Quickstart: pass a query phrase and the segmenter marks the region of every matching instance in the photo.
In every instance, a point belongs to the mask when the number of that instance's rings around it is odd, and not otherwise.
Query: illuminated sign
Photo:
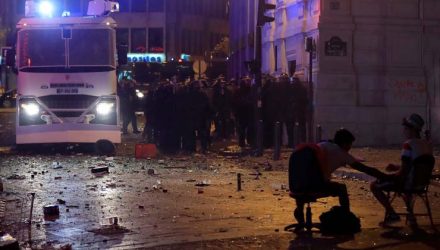
[[[128,53],[127,58],[129,63],[130,62],[155,62],[160,63],[165,62],[165,54],[161,53]]]
[[[187,54],[181,54],[180,58],[181,60],[189,62],[191,58],[191,56]]]

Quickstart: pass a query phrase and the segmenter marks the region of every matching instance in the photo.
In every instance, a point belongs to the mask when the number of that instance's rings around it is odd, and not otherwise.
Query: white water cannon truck
[[[26,17],[20,20],[17,25],[16,56],[15,66],[18,73],[17,78],[17,91],[16,140],[17,146],[30,144],[63,143],[102,143],[113,144],[121,142],[121,133],[119,123],[119,101],[117,95],[117,70],[116,22],[108,14],[119,11],[119,5],[116,1],[102,0],[90,0],[88,7],[87,16],[71,16],[68,10],[61,11],[57,14],[52,12],[56,9],[47,1],[28,1],[26,3]]]

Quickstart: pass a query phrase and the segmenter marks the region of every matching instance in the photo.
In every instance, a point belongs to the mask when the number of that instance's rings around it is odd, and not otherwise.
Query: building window
[[[125,28],[119,28],[121,29],[116,29],[116,39],[117,45],[122,45],[120,44],[128,45],[129,43],[129,29]]]
[[[146,12],[146,0],[132,0],[132,12]]]
[[[146,29],[142,28],[134,28],[136,29],[131,29],[131,52],[138,53],[145,53],[146,51]]]
[[[163,36],[163,29],[161,28],[149,28],[148,33],[148,51],[154,53],[162,53],[164,52],[163,41],[164,41]]]
[[[65,10],[70,11],[70,13],[74,13],[76,14],[81,13],[81,1],[75,0],[66,0],[65,3]]]
[[[130,1],[128,0],[119,0],[118,3],[119,1],[120,12],[129,12],[130,10]]]
[[[164,0],[149,0],[148,3],[148,8],[149,12],[163,12],[164,10]]]

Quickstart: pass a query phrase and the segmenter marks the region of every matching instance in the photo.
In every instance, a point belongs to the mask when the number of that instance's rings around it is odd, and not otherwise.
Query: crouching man
[[[346,129],[340,129],[335,134],[333,141],[327,141],[316,144],[302,144],[297,146],[294,150],[290,158],[289,165],[289,187],[292,194],[319,194],[316,198],[331,196],[337,196],[341,207],[348,212],[350,211],[349,199],[346,185],[341,183],[331,181],[331,175],[336,169],[348,165],[357,170],[377,178],[388,179],[387,175],[382,173],[376,169],[363,164],[349,153],[355,138],[353,134]],[[294,216],[298,223],[297,229],[305,228],[304,207],[306,201],[300,197],[306,197],[308,196],[293,195],[296,201],[296,208],[294,212]]]

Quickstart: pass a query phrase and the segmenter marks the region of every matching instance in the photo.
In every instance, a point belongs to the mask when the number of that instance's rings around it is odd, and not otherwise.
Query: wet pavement
[[[292,215],[294,201],[288,196],[287,183],[287,163],[290,151],[284,150],[280,161],[272,161],[272,153],[268,150],[262,158],[225,156],[216,153],[172,156],[161,155],[153,159],[134,159],[134,144],[140,140],[139,136],[131,135],[125,137],[115,157],[100,157],[84,152],[67,149],[48,151],[44,154],[10,152],[7,147],[0,151],[0,176],[3,180],[4,192],[0,196],[0,231],[6,231],[20,241],[23,247],[40,249],[247,249],[440,249],[439,235],[433,232],[426,218],[419,217],[418,221],[425,233],[414,234],[405,224],[404,218],[394,229],[384,229],[378,226],[383,217],[383,210],[374,199],[369,190],[369,177],[350,169],[340,169],[334,176],[335,180],[348,184],[352,210],[361,219],[362,231],[354,236],[329,237],[318,234],[297,234],[283,231],[284,226],[294,222]],[[391,161],[398,162],[400,151],[396,148],[383,149],[357,148],[352,153],[367,160],[366,164],[382,169]],[[439,179],[434,179],[430,188],[430,197],[435,223],[440,221]],[[338,203],[337,199],[329,197],[312,204],[313,221],[318,223],[320,214]],[[59,216],[44,216],[43,207],[56,204],[59,208]],[[242,191],[237,191],[237,173],[242,174]],[[397,200],[394,207],[404,212],[403,201]],[[93,173],[95,168],[107,168],[108,172]],[[426,211],[419,200],[415,211]],[[32,193],[36,193],[31,217]],[[435,170],[435,177],[439,174],[438,163]]]

